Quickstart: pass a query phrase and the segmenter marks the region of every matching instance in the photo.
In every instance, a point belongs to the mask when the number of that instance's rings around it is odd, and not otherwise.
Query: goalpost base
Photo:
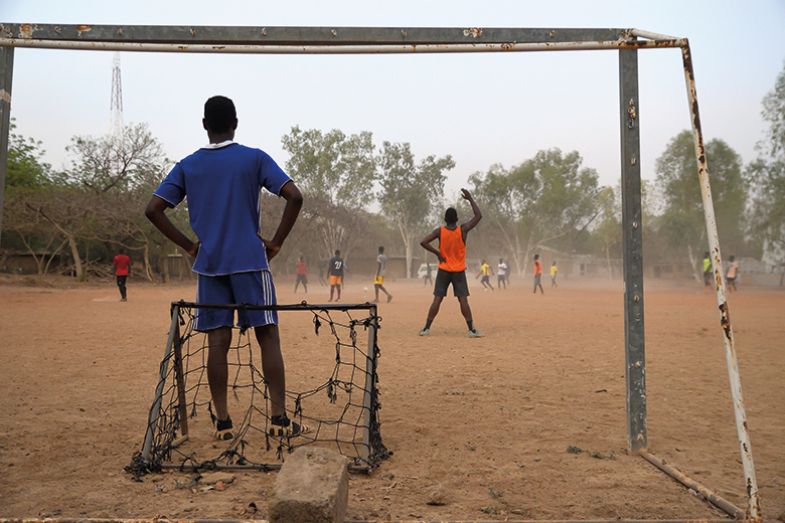
[[[641,450],[637,453],[647,461],[678,482],[687,488],[695,492],[706,501],[723,511],[735,519],[740,520],[746,519],[744,511],[732,503],[726,500],[699,482],[693,479],[669,464],[664,460],[645,450]]]

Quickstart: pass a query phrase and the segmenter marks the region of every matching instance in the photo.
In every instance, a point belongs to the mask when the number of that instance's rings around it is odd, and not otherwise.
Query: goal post
[[[5,182],[14,52],[15,47],[32,48],[190,53],[303,54],[345,54],[522,52],[589,50],[613,50],[619,53],[623,253],[624,277],[627,440],[630,451],[652,456],[648,450],[646,406],[642,230],[640,175],[640,107],[638,97],[637,50],[669,48],[681,50],[706,228],[715,280],[716,298],[747,496],[746,518],[756,521],[761,519],[757,485],[738,368],[734,337],[726,295],[719,242],[699,113],[690,45],[688,39],[636,29],[610,28],[492,28],[470,27],[455,28],[367,27],[157,26],[11,23],[0,23],[0,217],[2,213],[3,186]],[[689,487],[678,475],[662,470]]]
[[[150,462],[152,457],[152,448],[155,435],[155,425],[160,412],[164,389],[169,371],[169,362],[173,353],[173,348],[175,344],[175,338],[179,339],[179,306],[173,303],[171,307],[171,319],[169,332],[165,347],[164,353],[159,366],[159,379],[156,388],[153,403],[150,409],[141,455],[146,462]],[[179,427],[183,436],[187,435],[187,424],[184,431],[182,426]],[[184,387],[181,387],[178,379],[178,396],[181,391],[184,392]]]

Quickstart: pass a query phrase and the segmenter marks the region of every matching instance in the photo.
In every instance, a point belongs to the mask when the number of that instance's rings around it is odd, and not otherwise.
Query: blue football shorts
[[[198,274],[196,303],[203,304],[220,304],[273,305],[277,304],[275,289],[271,273],[267,270],[247,272],[216,276],[210,276]],[[222,327],[231,327],[234,323],[234,309],[224,309],[198,308],[196,315],[195,329],[199,331],[207,331]],[[237,326],[243,329],[267,325],[278,325],[277,311],[254,311],[238,309]]]

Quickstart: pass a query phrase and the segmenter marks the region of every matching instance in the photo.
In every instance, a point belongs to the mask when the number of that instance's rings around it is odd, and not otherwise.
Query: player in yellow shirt
[[[480,271],[477,275],[477,277],[481,277],[481,283],[485,289],[490,289],[491,291],[495,290],[490,282],[490,277],[492,273],[490,266],[485,259],[483,259],[480,267]]]
[[[552,289],[554,287],[558,287],[557,281],[557,277],[558,271],[557,263],[554,259],[550,268],[551,285]]]
[[[384,286],[387,262],[388,262],[388,258],[384,253],[384,247],[380,246],[378,249],[377,262],[377,270],[375,274],[374,281],[375,298],[374,303],[379,303],[379,292],[382,291],[387,297],[387,303],[392,302],[392,296]]]
[[[713,271],[710,253],[706,250],[702,264],[704,285],[704,290],[709,290],[711,286],[713,277]]]

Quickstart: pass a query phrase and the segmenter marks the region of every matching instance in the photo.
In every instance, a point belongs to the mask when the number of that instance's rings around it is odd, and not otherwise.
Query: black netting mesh
[[[376,339],[380,320],[373,305],[282,305],[271,307],[197,305],[193,303],[177,302],[172,305],[172,323],[166,352],[160,366],[160,378],[151,410],[142,450],[136,453],[126,470],[135,477],[171,466],[191,470],[230,468],[254,468],[262,470],[277,468],[287,452],[304,445],[330,446],[349,458],[353,469],[370,470],[390,454],[381,441],[378,413],[379,401],[377,364],[380,353]],[[230,410],[234,419],[234,438],[229,441],[215,441],[212,437],[212,407],[207,375],[207,334],[194,330],[194,319],[199,309],[216,308],[279,310],[279,315],[307,315],[311,318],[306,332],[297,332],[313,359],[309,361],[308,376],[292,381],[287,374],[287,414],[290,419],[309,428],[309,432],[294,438],[270,436],[270,400],[267,384],[262,374],[260,349],[250,331],[234,329],[228,357]],[[299,390],[289,390],[293,382],[303,383],[307,378],[313,380]]]

